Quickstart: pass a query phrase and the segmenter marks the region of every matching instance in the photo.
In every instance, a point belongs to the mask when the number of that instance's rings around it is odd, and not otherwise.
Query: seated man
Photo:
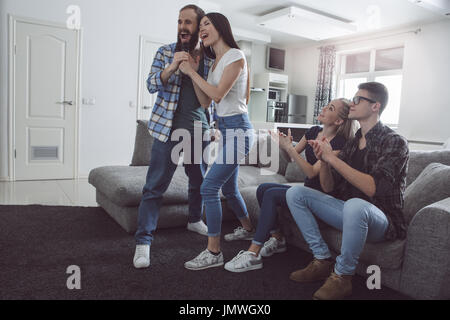
[[[294,186],[287,191],[286,200],[292,215],[310,248],[314,256],[313,260],[306,268],[294,272],[289,276],[293,281],[306,282],[328,279],[325,283],[314,295],[313,299],[340,299],[350,295],[352,291],[351,279],[366,241],[377,242],[406,237],[406,228],[402,212],[403,204],[403,196],[406,184],[406,173],[409,154],[406,140],[389,128],[381,123],[379,119],[388,101],[388,93],[385,86],[376,82],[359,84],[358,90],[350,106],[349,118],[359,121],[360,128],[353,139],[349,140],[337,157],[326,139],[309,141],[317,158],[323,161],[320,171],[320,183],[325,193],[303,186]],[[341,252],[334,263],[328,247],[320,233],[316,217],[342,232]]]

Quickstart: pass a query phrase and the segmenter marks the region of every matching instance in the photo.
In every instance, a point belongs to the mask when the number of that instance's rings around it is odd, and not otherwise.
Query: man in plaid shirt
[[[196,49],[199,38],[199,23],[205,14],[203,10],[195,5],[187,5],[180,10],[178,22],[178,36],[177,43],[163,46],[156,53],[147,82],[147,86],[150,93],[158,93],[148,125],[149,132],[154,138],[148,172],[138,213],[138,227],[135,235],[136,247],[133,263],[136,268],[147,268],[150,264],[150,246],[153,239],[152,234],[156,228],[163,195],[169,186],[178,164],[179,155],[173,150],[179,143],[176,138],[182,129],[183,141],[187,135],[190,140],[182,142],[184,146],[190,146],[191,150],[184,150],[184,168],[189,180],[188,192],[189,212],[187,229],[207,236],[207,227],[202,220],[203,203],[200,193],[200,187],[207,169],[207,165],[203,159],[203,151],[209,143],[203,140],[203,133],[210,128],[210,122],[207,102],[198,100],[192,80],[182,74],[178,68],[181,62],[188,61],[206,81],[210,67],[214,61],[202,56],[201,50]],[[194,129],[202,134],[195,137],[203,141],[194,141]],[[195,147],[199,142],[201,146],[201,152]],[[172,159],[173,153],[176,159]]]
[[[350,107],[349,118],[357,120],[361,127],[354,138],[350,139],[338,155],[334,154],[328,141],[308,141],[314,149],[317,158],[321,160],[320,179],[324,193],[301,186],[292,187],[286,194],[286,199],[292,215],[314,255],[314,259],[306,268],[293,272],[290,277],[294,281],[303,282],[327,279],[325,283],[314,295],[313,299],[340,299],[350,295],[352,291],[351,279],[366,241],[375,242],[406,238],[406,227],[402,211],[403,205],[403,196],[406,185],[406,173],[409,156],[407,141],[388,127],[382,124],[379,119],[388,101],[388,92],[383,84],[375,82],[359,84],[357,92]],[[335,228],[342,231],[342,242],[340,254],[334,262],[327,245],[321,235],[317,224],[316,217]]]

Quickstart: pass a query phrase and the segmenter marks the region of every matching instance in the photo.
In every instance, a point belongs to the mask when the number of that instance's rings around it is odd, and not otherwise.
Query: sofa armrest
[[[401,291],[406,293],[415,298],[424,299],[450,299],[450,196],[423,208],[413,218],[408,228],[406,248],[403,264],[401,283]]]

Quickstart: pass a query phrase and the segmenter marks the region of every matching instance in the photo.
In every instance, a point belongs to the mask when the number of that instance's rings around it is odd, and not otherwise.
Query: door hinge
[[[14,157],[17,158],[17,152],[15,148],[14,153]]]

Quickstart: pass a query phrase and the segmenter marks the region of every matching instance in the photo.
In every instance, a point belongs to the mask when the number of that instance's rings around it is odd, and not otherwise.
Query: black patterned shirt
[[[379,121],[373,128],[366,133],[365,137],[367,150],[364,156],[363,167],[361,171],[372,176],[376,185],[376,191],[374,196],[365,199],[373,204],[384,212],[389,222],[389,225],[385,234],[385,239],[389,240],[393,240],[397,238],[404,239],[406,236],[406,226],[402,210],[404,201],[403,197],[406,186],[406,175],[409,156],[409,152],[407,140]],[[348,191],[354,187],[346,180],[334,169],[332,169],[335,185],[333,195],[337,198],[346,201],[352,193]],[[360,128],[354,138],[348,141],[338,156],[342,160],[348,164],[350,164],[359,148],[359,141],[362,136]]]

